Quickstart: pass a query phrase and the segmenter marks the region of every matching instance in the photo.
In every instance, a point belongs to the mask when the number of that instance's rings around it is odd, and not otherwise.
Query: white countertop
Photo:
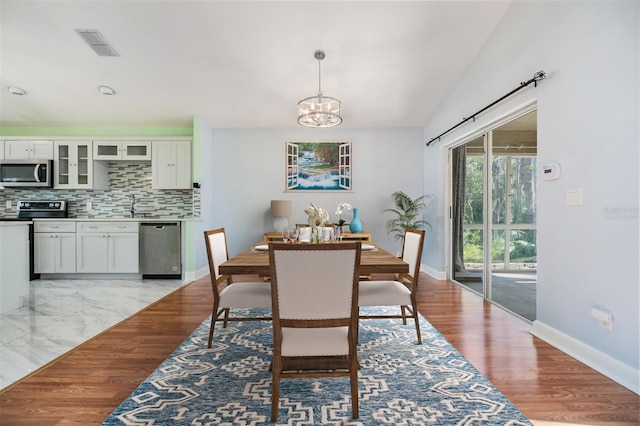
[[[27,225],[31,224],[35,221],[47,222],[54,221],[85,221],[108,222],[177,222],[200,221],[202,217],[185,217],[181,218],[169,217],[138,217],[134,218],[126,217],[71,217],[67,218],[34,218],[33,221],[0,221],[0,226],[12,226]]]
[[[199,221],[202,219],[199,217],[187,217],[179,218],[166,216],[162,217],[137,217],[133,218],[127,217],[76,217],[65,219],[63,220],[88,221],[122,221],[145,222],[166,222],[171,221],[175,222],[178,221],[182,222],[187,221]],[[35,219],[38,220],[57,220],[55,219]]]

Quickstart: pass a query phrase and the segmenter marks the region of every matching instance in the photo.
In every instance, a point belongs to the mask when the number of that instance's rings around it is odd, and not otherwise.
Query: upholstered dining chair
[[[414,319],[418,344],[422,344],[416,298],[417,293],[421,259],[425,235],[425,231],[406,227],[403,241],[402,258],[409,266],[409,273],[398,275],[395,281],[378,280],[366,281],[361,281],[359,287],[359,307],[384,306],[400,306],[402,313],[398,315],[384,314],[374,314],[360,315],[360,319],[377,318],[401,318],[406,326],[407,320],[407,313]]]
[[[233,282],[232,277],[227,275],[221,275],[218,270],[218,266],[228,260],[228,253],[225,228],[204,231],[205,241],[208,259],[213,296],[212,316],[208,342],[208,348],[211,348],[214,334],[215,322],[222,321],[225,328],[229,321],[248,321],[271,320],[271,317],[258,316],[254,317],[230,317],[230,308],[271,308],[271,291],[270,284],[262,281],[252,282]],[[226,286],[219,291],[219,285],[226,281]]]
[[[273,327],[272,398],[271,421],[277,421],[279,404],[281,378],[304,377],[348,376],[350,380],[352,415],[354,419],[359,418],[358,391],[358,364],[356,348],[357,340],[358,314],[357,292],[361,246],[360,241],[340,244],[285,244],[271,242],[269,246],[269,251],[272,281]],[[304,367],[300,365],[295,362],[304,362]]]

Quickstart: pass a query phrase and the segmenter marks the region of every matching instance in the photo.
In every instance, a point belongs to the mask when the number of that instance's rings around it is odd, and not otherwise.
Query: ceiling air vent
[[[74,29],[80,36],[95,52],[99,56],[119,56],[117,52],[109,45],[105,39],[98,30],[91,29],[87,30],[83,29]]]

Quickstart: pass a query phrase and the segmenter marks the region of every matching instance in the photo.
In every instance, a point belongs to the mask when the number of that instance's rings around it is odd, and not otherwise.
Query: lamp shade
[[[292,202],[289,200],[271,200],[271,216],[276,218],[274,222],[274,227],[277,231],[281,231],[289,226],[289,217],[291,216],[292,208]]]
[[[289,200],[271,200],[271,216],[274,217],[287,217],[287,218],[291,216],[292,208],[292,202]]]

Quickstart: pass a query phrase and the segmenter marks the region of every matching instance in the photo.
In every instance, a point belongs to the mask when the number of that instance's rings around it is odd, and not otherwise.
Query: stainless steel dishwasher
[[[139,227],[140,271],[144,278],[148,277],[161,278],[181,278],[181,249],[180,226],[178,222],[141,222]]]

